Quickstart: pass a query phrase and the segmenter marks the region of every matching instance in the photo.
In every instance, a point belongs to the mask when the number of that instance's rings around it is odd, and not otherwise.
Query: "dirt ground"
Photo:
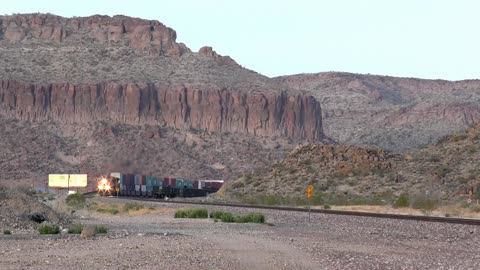
[[[77,221],[86,224],[105,224],[109,229],[108,233],[89,239],[82,239],[77,235],[41,236],[35,233],[6,235],[0,235],[0,269],[210,269],[436,269],[477,269],[480,262],[480,228],[472,226],[331,215],[313,214],[308,224],[308,214],[268,210],[258,211],[266,214],[267,224],[230,224],[210,220],[173,219],[175,209],[190,206],[151,202],[144,205],[154,210],[138,214],[99,215],[93,212],[77,211]],[[224,209],[239,215],[259,210],[216,207],[207,207],[211,210]],[[101,203],[125,203],[124,199],[100,198]]]

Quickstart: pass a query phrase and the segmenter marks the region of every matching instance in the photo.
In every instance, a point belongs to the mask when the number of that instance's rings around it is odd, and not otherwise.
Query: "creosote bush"
[[[105,225],[96,225],[95,228],[95,232],[99,234],[102,234],[107,233],[108,229]]]
[[[208,211],[207,209],[199,208],[195,208],[193,209],[177,210],[174,217],[177,218],[208,218]]]
[[[42,223],[38,229],[39,233],[43,235],[46,234],[56,234],[60,233],[60,229],[58,225],[54,224],[47,223]]]
[[[240,216],[235,216],[232,214],[228,212],[218,211],[216,211],[211,213],[211,217],[215,220],[221,220],[222,222],[229,223],[265,223],[265,217],[263,214],[259,213],[250,213],[246,215]]]
[[[213,218],[215,220],[220,220],[223,222],[227,223],[231,223],[235,222],[235,218],[231,213],[227,212],[220,211],[216,211],[211,213],[211,218]]]
[[[401,208],[408,207],[410,204],[408,194],[402,193],[395,202],[394,205],[395,208]]]
[[[84,225],[79,223],[75,223],[77,224],[72,224],[68,229],[68,233],[71,234],[81,234],[82,231],[84,227]]]
[[[84,207],[85,205],[86,198],[82,195],[84,194],[76,193],[75,194],[71,194],[67,196],[66,201],[67,205],[74,208],[79,209]]]

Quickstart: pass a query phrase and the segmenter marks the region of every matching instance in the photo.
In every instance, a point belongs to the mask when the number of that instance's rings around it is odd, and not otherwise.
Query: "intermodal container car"
[[[176,179],[174,178],[164,178],[163,186],[166,187],[176,187]]]

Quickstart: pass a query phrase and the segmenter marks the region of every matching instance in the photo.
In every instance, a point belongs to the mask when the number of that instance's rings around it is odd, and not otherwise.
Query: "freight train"
[[[216,192],[220,189],[224,182],[224,180],[190,180],[178,178],[160,178],[149,176],[133,174],[111,173],[110,176],[103,176],[98,179],[97,184],[97,194],[104,196],[138,196],[159,198],[190,197],[203,197]]]

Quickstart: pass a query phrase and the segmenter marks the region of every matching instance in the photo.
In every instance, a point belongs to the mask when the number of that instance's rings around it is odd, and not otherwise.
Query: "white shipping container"
[[[146,190],[146,185],[142,185],[141,187],[141,191],[144,193],[145,193],[147,189]]]

